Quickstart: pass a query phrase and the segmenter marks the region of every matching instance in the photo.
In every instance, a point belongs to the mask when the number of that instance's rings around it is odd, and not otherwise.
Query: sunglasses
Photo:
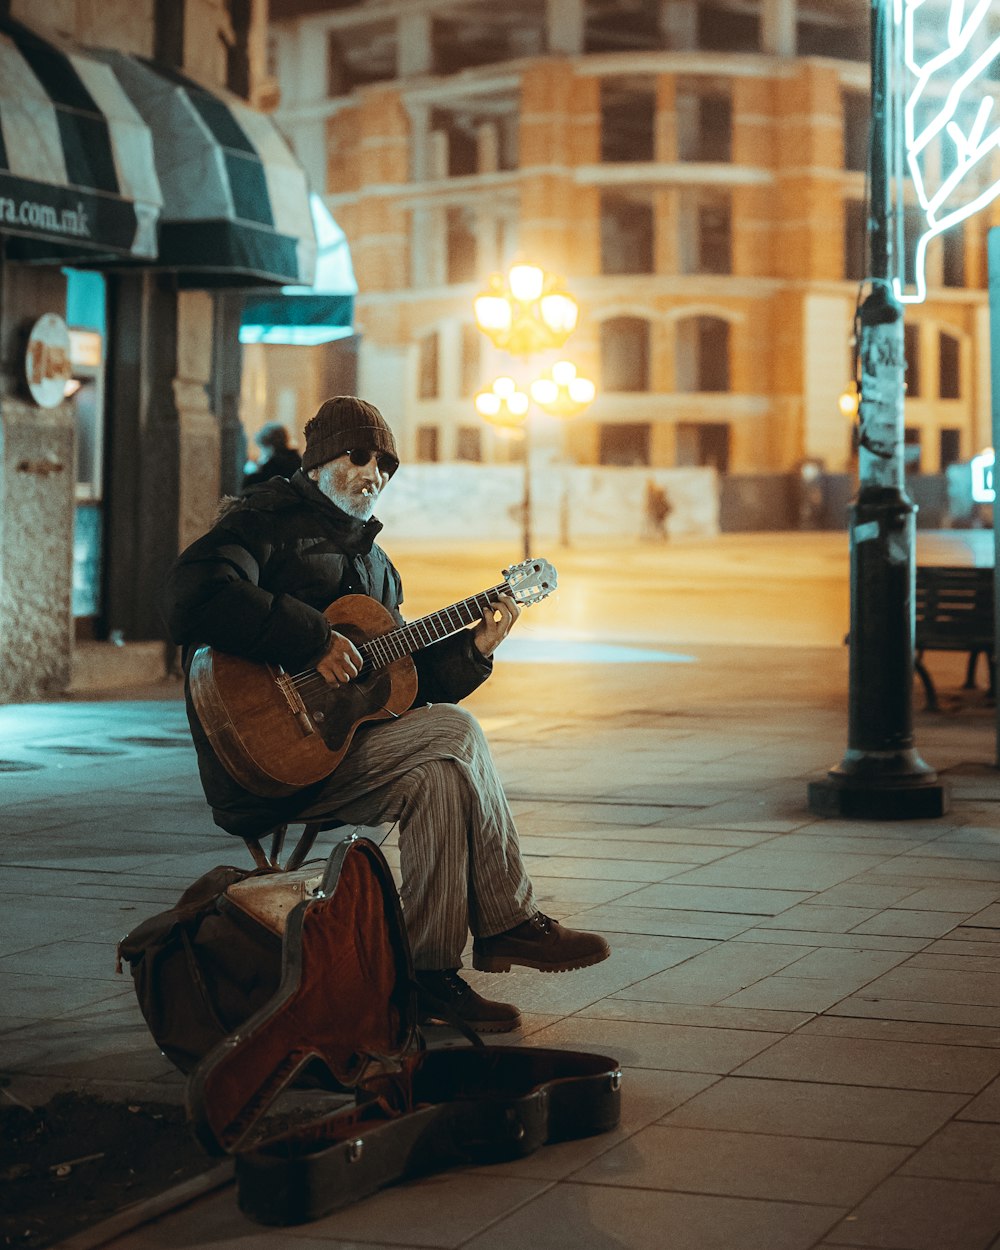
[[[374,453],[371,449],[357,448],[343,452],[342,454],[349,457],[353,465],[360,467],[368,465],[374,455],[379,472],[390,477],[398,467],[398,459],[390,453],[382,452]]]

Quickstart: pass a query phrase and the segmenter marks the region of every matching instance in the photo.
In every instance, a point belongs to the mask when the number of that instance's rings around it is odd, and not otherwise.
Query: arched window
[[[643,318],[623,316],[602,322],[600,335],[601,353],[601,389],[606,392],[647,392],[650,388],[650,323]]]
[[[680,393],[715,392],[728,392],[730,388],[729,345],[730,325],[725,319],[703,315],[681,319],[677,325],[676,358],[676,391]]]

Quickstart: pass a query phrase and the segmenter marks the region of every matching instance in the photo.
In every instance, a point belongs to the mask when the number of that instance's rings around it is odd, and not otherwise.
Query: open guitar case
[[[608,1131],[619,1122],[621,1071],[615,1060],[599,1055],[555,1049],[468,1044],[427,1051],[418,1027],[412,962],[399,901],[389,867],[375,842],[352,836],[333,848],[318,887],[292,909],[284,926],[282,979],[273,999],[213,1049],[190,1074],[187,1090],[188,1118],[197,1138],[209,1152],[234,1154],[239,1208],[261,1224],[284,1226],[315,1220],[399,1180],[461,1164],[476,1165],[519,1158],[544,1144]],[[354,1104],[270,1136],[260,1125],[282,1091],[316,1059],[324,1063],[339,1084],[354,1092]]]

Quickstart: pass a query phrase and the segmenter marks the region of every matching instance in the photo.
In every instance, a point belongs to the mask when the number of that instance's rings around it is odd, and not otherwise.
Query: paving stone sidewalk
[[[994,717],[979,693],[957,698],[961,656],[933,660],[949,710],[935,718],[918,711],[918,747],[951,784],[954,808],[943,820],[873,823],[819,820],[805,809],[806,783],[840,758],[846,743],[846,658],[842,650],[690,647],[639,663],[511,661],[469,703],[486,727],[511,797],[543,910],[608,935],[614,954],[598,967],[563,976],[470,974],[478,989],[519,1003],[527,1019],[521,1044],[588,1048],[617,1056],[625,1068],[623,1123],[613,1134],[547,1148],[520,1163],[456,1171],[385,1192],[320,1222],[289,1230],[263,1229],[241,1216],[229,1187],[110,1243],[118,1250],[194,1247],[459,1247],[476,1250],[833,1250],[1000,1250],[1000,796],[994,764]],[[128,978],[114,975],[114,942],[137,921],[169,904],[196,875],[219,862],[250,863],[243,847],[213,828],[201,797],[176,686],[124,698],[0,708],[0,852],[6,889],[0,920],[0,1064],[13,1095],[32,1104],[67,1086],[119,1097],[181,1098],[184,1084],[146,1034]]]

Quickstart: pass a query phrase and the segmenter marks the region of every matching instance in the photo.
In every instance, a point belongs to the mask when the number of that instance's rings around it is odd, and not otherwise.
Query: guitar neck
[[[359,650],[364,660],[364,669],[379,669],[404,656],[409,655],[445,638],[482,619],[489,610],[489,604],[495,601],[501,593],[509,593],[508,583],[504,582],[368,641],[360,646]]]

